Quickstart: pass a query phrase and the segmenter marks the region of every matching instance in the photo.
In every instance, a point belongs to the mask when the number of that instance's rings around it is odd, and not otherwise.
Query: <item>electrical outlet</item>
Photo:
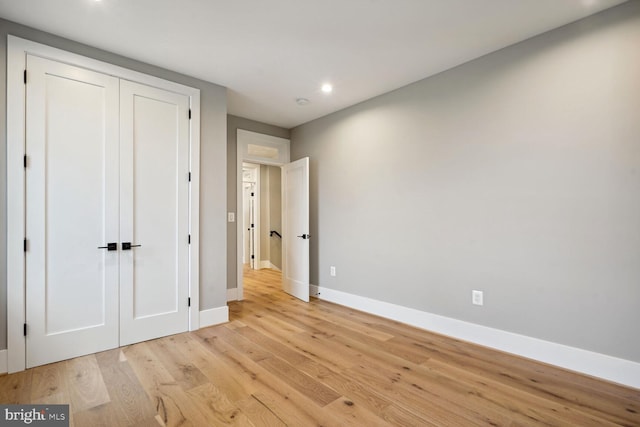
[[[330,275],[333,277],[337,276],[336,275],[336,268],[335,266],[331,266],[330,269]]]
[[[235,213],[233,212],[228,212],[228,222],[233,223],[231,222],[235,222]]]
[[[472,303],[475,305],[483,306],[483,293],[482,291],[474,290],[472,292]]]

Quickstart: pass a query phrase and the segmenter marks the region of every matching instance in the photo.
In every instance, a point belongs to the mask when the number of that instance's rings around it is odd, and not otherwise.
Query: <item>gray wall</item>
[[[236,212],[237,186],[237,130],[241,129],[273,136],[290,139],[290,131],[286,129],[231,115],[227,115],[227,206],[228,212]],[[237,287],[237,244],[236,227],[238,223],[238,215],[236,214],[236,221],[232,223],[227,223],[227,288],[232,289]]]
[[[281,168],[274,166],[268,166],[269,176],[270,218],[270,230],[274,230],[282,234],[282,220],[281,197]],[[276,236],[274,236],[269,238],[270,250],[269,259],[272,264],[279,269],[282,269],[282,239]]]
[[[260,177],[260,255],[260,261],[270,261],[270,242],[269,244],[270,219],[269,204],[270,206],[269,196],[269,168],[262,164],[259,169]]]
[[[313,284],[504,330],[640,362],[640,342],[637,330],[640,319],[640,77],[640,2],[631,2],[495,53],[292,130],[292,160],[310,155],[311,167],[311,277]],[[484,307],[471,305],[471,290],[484,290]],[[337,266],[337,277],[328,275],[331,265]]]
[[[0,229],[0,349],[6,348],[6,187],[6,60],[7,34],[13,35],[103,61],[200,89],[201,93],[201,151],[200,268],[200,309],[207,309],[226,305],[226,296],[225,285],[226,281],[225,208],[226,146],[224,142],[226,131],[226,89],[220,86],[146,64],[87,46],[4,20],[0,19],[0,110],[0,141],[2,146],[0,153]]]

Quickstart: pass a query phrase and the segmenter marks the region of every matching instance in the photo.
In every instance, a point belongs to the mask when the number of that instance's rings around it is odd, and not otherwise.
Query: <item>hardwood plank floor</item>
[[[245,271],[245,301],[230,303],[230,323],[43,366],[15,374],[0,376],[0,403],[70,403],[72,426],[310,426],[544,426],[640,426],[640,390],[628,388],[432,333],[319,300],[303,303],[280,291],[280,273],[271,270]]]

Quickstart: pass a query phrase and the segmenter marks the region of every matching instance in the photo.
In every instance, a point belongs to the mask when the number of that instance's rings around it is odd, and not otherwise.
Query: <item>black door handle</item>
[[[306,240],[306,239],[310,239],[311,236],[308,234],[304,234],[296,237],[299,237]]]
[[[98,247],[98,249],[106,249],[109,251],[116,251],[117,249],[117,243],[108,243],[107,246]]]
[[[122,245],[122,250],[131,250],[131,248],[140,247],[143,245],[134,245],[130,243],[132,242],[123,242]]]

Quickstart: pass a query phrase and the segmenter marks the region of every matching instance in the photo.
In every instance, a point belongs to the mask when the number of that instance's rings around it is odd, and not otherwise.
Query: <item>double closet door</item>
[[[26,96],[26,289],[26,366],[31,367],[185,331],[189,325],[189,97],[28,54]]]

